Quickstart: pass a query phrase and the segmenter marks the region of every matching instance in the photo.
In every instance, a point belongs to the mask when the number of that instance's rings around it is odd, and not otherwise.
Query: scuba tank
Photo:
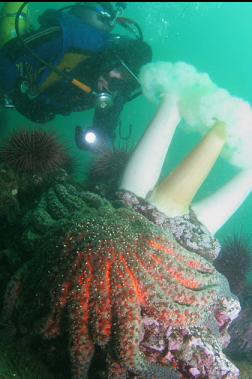
[[[23,2],[4,2],[3,6],[1,10],[0,21],[0,48],[8,41],[13,38],[17,36],[16,34],[15,25],[16,16],[19,9]],[[19,17],[19,28],[21,35],[28,31],[28,24],[27,20],[28,12],[27,6],[22,12]]]

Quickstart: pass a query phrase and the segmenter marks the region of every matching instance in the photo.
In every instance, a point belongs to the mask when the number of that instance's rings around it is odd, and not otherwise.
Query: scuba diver
[[[27,17],[27,2],[24,3],[5,3],[2,12],[2,24],[0,24],[0,32],[2,36],[0,52],[0,84],[3,105],[8,108],[13,108],[34,122],[45,123],[51,120],[57,115],[67,115],[73,112],[95,108],[92,127],[86,131],[80,127],[76,127],[75,135],[77,146],[82,149],[95,147],[104,144],[112,144],[115,136],[115,130],[119,121],[119,117],[125,103],[133,99],[141,93],[137,75],[142,65],[152,60],[152,51],[149,45],[143,41],[141,30],[136,22],[127,18],[121,17],[127,3],[81,2],[58,10],[48,9],[37,19],[41,27],[36,31],[29,31],[26,26],[25,21]],[[121,25],[134,36],[129,37],[110,33],[116,25]],[[1,29],[6,27],[6,20],[8,16],[13,18],[7,22],[8,29],[14,28],[16,35],[13,39],[13,33],[1,33]],[[11,11],[7,7],[17,8]]]

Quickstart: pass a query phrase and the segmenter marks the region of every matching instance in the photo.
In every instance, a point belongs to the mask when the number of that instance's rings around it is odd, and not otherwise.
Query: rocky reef
[[[15,336],[36,342],[41,352],[46,351],[46,361],[53,366],[53,362],[63,362],[60,369],[74,379],[93,378],[94,367],[92,363],[103,355],[108,367],[101,371],[110,379],[125,378],[239,378],[238,370],[221,351],[229,341],[227,330],[230,323],[238,314],[240,307],[236,297],[232,295],[225,277],[217,272],[211,262],[204,257],[180,245],[172,234],[156,225],[143,215],[119,201],[112,203],[96,194],[79,190],[71,184],[60,182],[45,191],[37,205],[27,213],[23,220],[22,246],[33,251],[33,257],[20,268],[8,284],[5,295],[1,321],[4,325],[15,324]]]

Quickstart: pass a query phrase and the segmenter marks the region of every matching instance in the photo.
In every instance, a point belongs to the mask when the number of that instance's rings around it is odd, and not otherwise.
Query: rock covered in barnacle
[[[171,218],[167,217],[164,213],[160,212],[157,208],[149,203],[145,200],[128,191],[119,191],[117,194],[119,200],[126,205],[131,207],[159,226],[173,234],[174,237],[179,244],[185,248],[198,254],[212,262],[218,255],[220,251],[220,244],[201,222],[200,223],[192,209],[190,209],[188,214]]]
[[[182,378],[193,379],[227,379],[235,379],[239,378],[239,370],[230,361],[225,355],[222,350],[229,342],[229,337],[227,330],[232,321],[236,318],[240,310],[239,304],[235,298],[231,297],[222,297],[216,307],[215,317],[218,324],[219,330],[211,322],[203,328],[189,325],[185,327],[176,328],[166,325],[155,318],[143,314],[142,325],[142,337],[140,345],[146,356],[150,359],[165,365],[172,365],[177,368],[180,373],[186,375]]]
[[[174,236],[177,241],[183,246],[189,250],[195,252],[209,260],[212,261],[217,257],[220,251],[220,244],[211,234],[203,224],[199,222],[194,212],[190,209],[189,214],[178,217],[170,218],[164,224],[164,228],[167,228]]]

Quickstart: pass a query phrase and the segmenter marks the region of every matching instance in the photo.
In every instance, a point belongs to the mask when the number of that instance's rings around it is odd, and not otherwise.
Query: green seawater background
[[[146,41],[153,47],[153,61],[167,61],[174,62],[181,61],[194,65],[199,71],[208,73],[213,81],[220,87],[224,88],[232,94],[252,103],[252,52],[251,48],[252,30],[252,3],[239,2],[219,2],[207,3],[193,2],[189,3],[161,2],[133,2],[128,4],[124,15],[137,21],[141,27]],[[77,149],[74,140],[74,129],[76,125],[86,126],[91,125],[93,111],[74,113],[68,116],[60,116],[47,124],[41,125],[33,123],[14,111],[1,110],[0,141],[4,140],[13,130],[25,127],[54,131],[69,148],[72,154],[79,162],[78,180],[83,180],[86,172],[93,158],[92,154]],[[133,126],[132,134],[128,147],[135,145],[140,138],[154,114],[157,107],[142,96],[126,105],[121,116],[123,134],[127,135],[129,124]],[[162,171],[162,176],[166,175],[189,153],[199,140],[200,136],[196,133],[187,133],[181,125],[177,131]],[[222,240],[235,232],[251,235],[252,225],[251,211],[252,207],[252,195],[250,195],[241,207],[218,233],[217,237]],[[220,158],[209,176],[197,195],[198,199],[208,196],[234,176],[238,170]],[[37,17],[47,8],[58,8],[73,4],[69,2],[34,2],[29,4],[30,10],[30,18],[35,26]],[[118,136],[117,145],[123,147],[124,143]],[[124,34],[124,30],[117,28],[116,32]],[[146,156],[146,167],[148,161]]]
[[[231,95],[239,97],[252,104],[252,2],[187,2],[130,2],[127,6],[124,16],[131,18],[139,23],[143,32],[144,38],[151,46],[153,50],[153,61],[185,62],[196,67],[198,71],[208,73],[211,79],[220,87],[229,91]],[[70,153],[78,161],[78,171],[75,178],[79,181],[83,181],[94,157],[91,153],[79,150],[75,145],[74,136],[76,125],[91,126],[93,110],[85,112],[77,112],[67,116],[59,116],[49,123],[42,125],[31,122],[15,111],[0,109],[0,144],[11,135],[12,131],[24,128],[37,129],[54,132],[69,149]],[[129,125],[132,125],[132,134],[130,140],[127,144],[127,148],[134,147],[144,133],[156,110],[157,106],[141,96],[126,105],[121,115],[122,127],[122,134],[127,136]],[[181,124],[177,130],[163,168],[161,177],[165,177],[180,163],[197,144],[201,137],[197,132],[187,132]],[[239,209],[215,236],[222,242],[230,237],[235,233],[250,236],[252,241],[252,193]],[[8,346],[0,346],[0,379],[10,378],[15,376],[19,378],[34,378],[33,362],[24,359],[25,353],[21,357],[21,364],[16,359],[16,350],[6,359],[4,354],[8,355]],[[220,157],[212,171],[197,195],[196,200],[201,199],[212,194],[235,175],[239,170]],[[31,2],[29,6],[29,18],[36,27],[38,16],[45,10],[49,8],[58,9],[75,3],[72,2]],[[38,364],[38,378],[51,378],[47,371],[43,372]],[[118,131],[116,143],[118,147],[125,147],[125,142],[121,140]],[[124,29],[117,27],[116,32],[124,34]],[[24,366],[30,370],[32,377],[25,371]],[[252,379],[249,374],[241,379]],[[148,170],[148,157],[146,157],[146,170]]]

